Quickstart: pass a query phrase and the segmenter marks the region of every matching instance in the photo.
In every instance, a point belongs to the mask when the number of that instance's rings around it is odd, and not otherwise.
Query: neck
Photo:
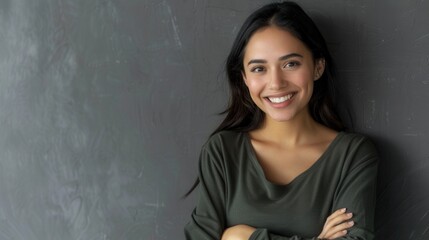
[[[263,125],[258,129],[252,132],[255,137],[265,141],[274,142],[282,145],[291,147],[307,143],[312,140],[316,134],[324,127],[318,123],[308,113],[297,116],[291,120],[282,122],[276,121],[272,119],[266,115]]]

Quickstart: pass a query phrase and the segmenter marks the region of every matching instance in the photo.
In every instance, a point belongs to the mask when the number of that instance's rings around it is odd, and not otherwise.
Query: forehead
[[[311,56],[311,53],[302,41],[297,38],[292,34],[288,31],[277,27],[270,26],[270,27],[263,28],[255,32],[251,37],[245,49],[244,59],[257,58],[261,58],[265,59],[272,58],[277,58],[286,54],[294,53],[298,53],[304,56]]]

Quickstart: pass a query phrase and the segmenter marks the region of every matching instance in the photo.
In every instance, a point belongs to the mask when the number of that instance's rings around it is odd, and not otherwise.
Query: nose
[[[282,73],[282,70],[278,68],[273,68],[271,71],[270,77],[269,88],[272,90],[276,90],[281,89],[287,86],[287,82]]]

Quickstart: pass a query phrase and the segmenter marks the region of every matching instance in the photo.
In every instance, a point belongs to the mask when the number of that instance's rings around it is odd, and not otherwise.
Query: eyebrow
[[[281,61],[287,60],[287,59],[295,57],[303,58],[303,56],[297,53],[290,53],[292,54],[288,54],[281,57],[278,59]],[[263,59],[253,59],[249,61],[247,65],[259,63],[267,63],[267,61]]]

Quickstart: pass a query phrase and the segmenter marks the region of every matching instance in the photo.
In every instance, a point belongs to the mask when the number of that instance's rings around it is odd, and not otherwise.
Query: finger
[[[335,211],[329,216],[325,222],[324,226],[321,233],[320,232],[319,238],[324,238],[324,237],[329,229],[330,228],[334,226],[335,220],[337,218],[346,212],[346,208],[342,208]]]
[[[333,219],[334,218],[340,215],[345,213],[346,212],[346,208],[341,208],[343,209],[339,209],[331,214],[332,215],[328,216],[327,220]]]
[[[353,214],[351,213],[344,213],[339,215],[334,218],[327,220],[326,225],[327,228],[332,228],[339,224],[340,224],[352,218],[353,216]]]
[[[340,209],[339,209],[331,214],[327,219],[325,223],[321,233],[320,232],[319,238],[327,238],[328,234],[327,236],[328,230],[332,236],[332,231],[331,229],[335,227],[335,226],[344,222],[352,218],[353,214],[351,213],[346,213],[346,209],[344,208]]]
[[[334,234],[343,230],[345,230],[353,226],[355,222],[351,221],[347,221],[350,217],[351,216],[350,214],[346,216],[341,215],[336,218],[337,219],[333,219],[328,223],[327,223],[322,232],[322,235],[326,237],[334,235]]]
[[[340,224],[333,227],[328,230],[325,236],[330,237],[332,237],[338,234],[340,234],[344,232],[342,231],[346,231],[354,225],[354,223],[353,221],[349,221]]]

